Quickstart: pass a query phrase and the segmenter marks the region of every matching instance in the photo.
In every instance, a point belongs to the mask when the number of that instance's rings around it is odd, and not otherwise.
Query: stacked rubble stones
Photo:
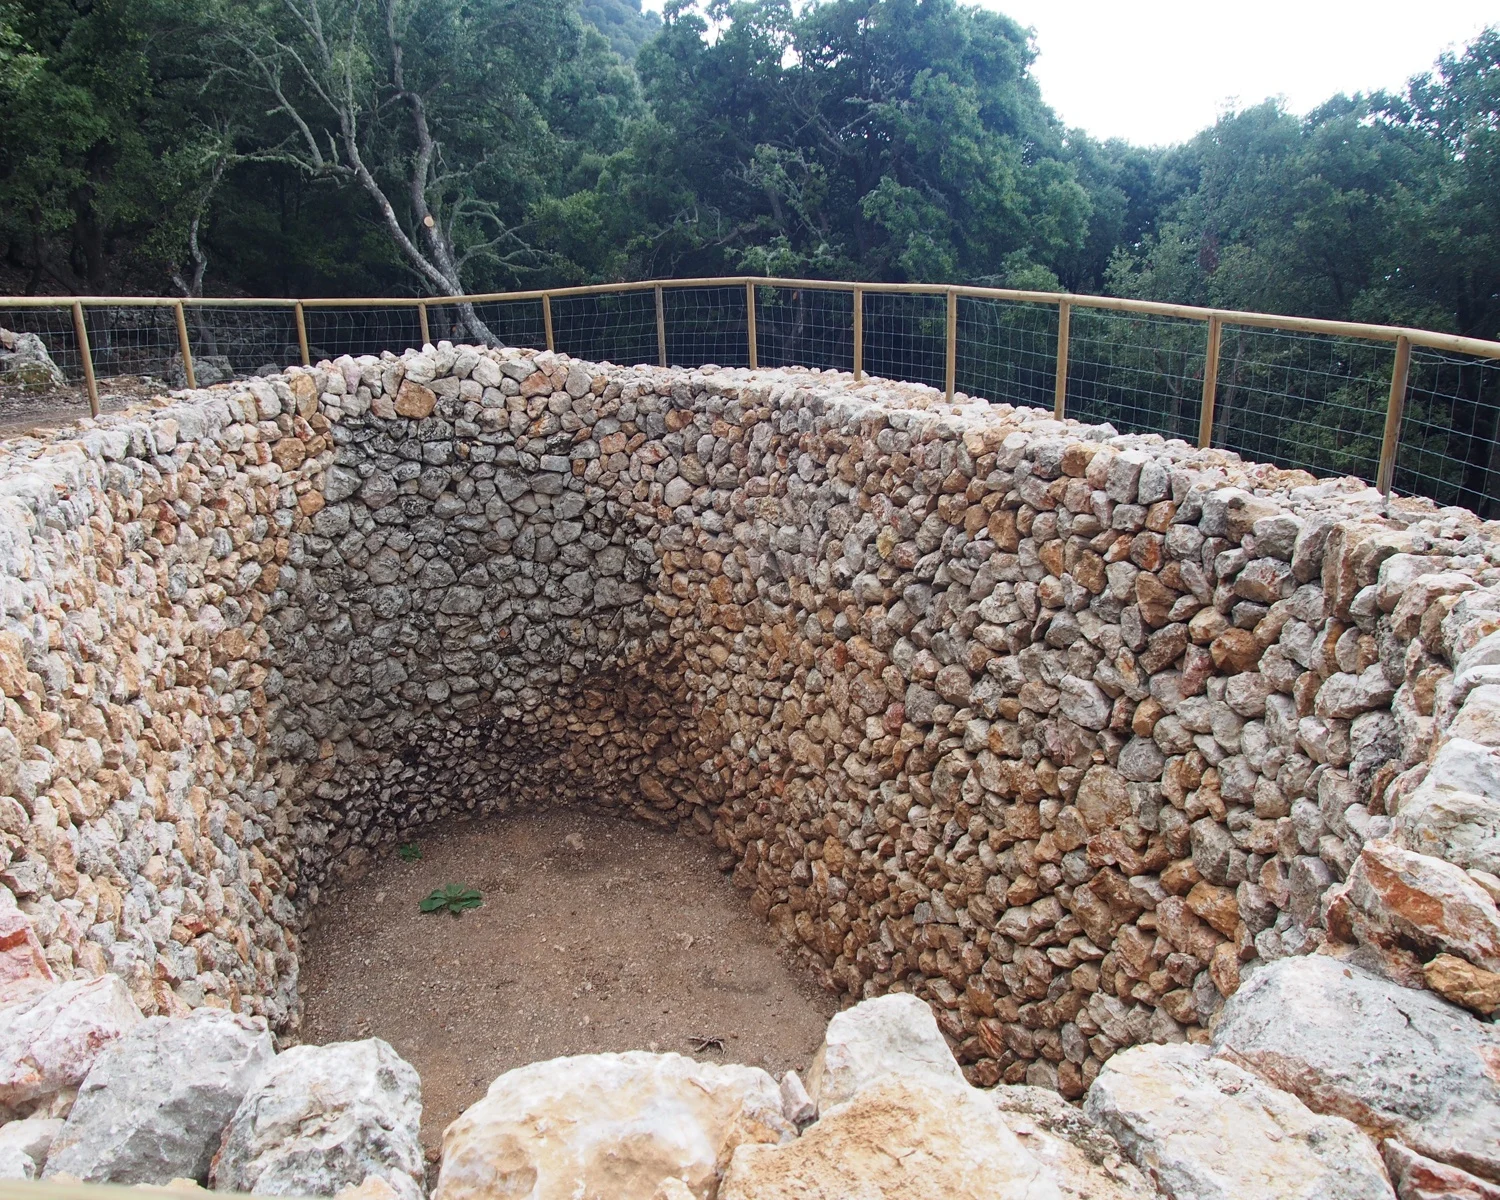
[[[1120,1048],[1147,1042],[1205,1042],[1224,1000],[1266,962],[1325,949],[1440,991],[1481,996],[1500,960],[1451,932],[1416,936],[1386,911],[1388,866],[1354,871],[1367,847],[1446,863],[1483,897],[1500,888],[1500,530],[1461,510],[1382,500],[1373,490],[1009,406],[829,373],[600,367],[549,354],[442,345],[415,353],[350,359],[181,398],[50,442],[10,442],[0,463],[3,582],[0,880],[18,897],[40,967],[54,977],[122,975],[142,1013],[227,1005],[295,1030],[296,927],[308,904],[396,840],[437,819],[564,803],[605,806],[712,836],[749,901],[847,999],[910,991],[927,1001],[972,1083],[1030,1082],[1077,1099]],[[1438,970],[1439,953],[1480,975]]]

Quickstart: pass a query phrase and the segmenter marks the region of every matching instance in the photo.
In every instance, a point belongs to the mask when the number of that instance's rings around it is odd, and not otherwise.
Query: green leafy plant
[[[419,861],[422,857],[422,852],[419,844],[413,842],[402,844],[398,848],[399,857],[404,861],[409,862]]]
[[[479,907],[483,903],[480,891],[457,884],[450,884],[434,890],[420,902],[420,910],[425,913],[447,911],[456,917],[466,909]]]

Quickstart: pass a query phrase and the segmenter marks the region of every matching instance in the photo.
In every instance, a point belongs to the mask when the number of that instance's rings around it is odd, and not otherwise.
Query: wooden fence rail
[[[1393,486],[1413,348],[1487,361],[1500,360],[1500,342],[1407,328],[1198,307],[1119,298],[979,287],[846,282],[765,277],[654,280],[514,292],[440,297],[325,298],[0,297],[0,309],[69,309],[92,413],[99,415],[99,395],[86,318],[87,310],[109,308],[172,308],[183,372],[189,386],[194,386],[195,370],[186,315],[188,309],[245,308],[290,310],[302,362],[311,363],[306,314],[321,309],[414,309],[423,342],[430,341],[429,315],[433,307],[540,302],[546,349],[558,349],[552,302],[559,299],[647,292],[654,298],[657,361],[664,366],[669,362],[666,293],[674,289],[743,288],[746,297],[745,360],[753,369],[764,355],[764,334],[756,322],[760,288],[800,293],[846,292],[852,299],[852,369],[856,380],[864,378],[867,335],[866,304],[871,295],[908,295],[944,300],[944,387],[950,401],[958,389],[960,300],[995,301],[1056,309],[1054,411],[1059,420],[1069,414],[1071,354],[1077,312],[1090,310],[1205,323],[1206,333],[1198,438],[1200,448],[1213,445],[1225,326],[1359,342],[1391,343],[1394,353],[1383,435],[1373,481],[1388,496]]]

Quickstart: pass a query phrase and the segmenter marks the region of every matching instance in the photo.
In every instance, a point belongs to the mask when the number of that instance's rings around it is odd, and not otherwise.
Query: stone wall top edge
[[[1079,443],[1167,466],[1174,497],[1234,488],[1305,516],[1310,508],[1337,518],[1405,528],[1448,522],[1489,541],[1500,541],[1500,522],[1479,520],[1471,511],[1410,496],[1390,500],[1356,477],[1324,477],[1249,461],[1231,450],[1204,449],[1156,434],[1122,433],[1109,424],[1057,418],[1049,411],[957,393],[950,402],[941,390],[923,384],[810,368],[665,367],[594,362],[554,352],[512,348],[488,349],[444,342],[420,350],[324,360],[312,366],[289,366],[279,374],[197,389],[174,390],[149,403],[45,433],[0,439],[0,526],[35,528],[36,515],[67,496],[109,483],[106,464],[150,465],[170,472],[186,460],[194,443],[219,440],[227,428],[298,411],[292,384],[303,376],[314,382],[317,409],[335,424],[349,415],[328,407],[330,381],[338,374],[353,382],[362,368],[437,367],[425,380],[469,376],[480,357],[499,364],[529,362],[538,370],[578,367],[617,385],[627,401],[655,393],[675,407],[689,407],[701,396],[808,412],[821,430],[879,423],[922,440],[963,439],[971,452],[1001,451],[1013,466],[1027,460],[1042,479],[1064,474],[1063,450]],[[263,482],[278,482],[273,465]],[[681,384],[689,394],[672,393]]]

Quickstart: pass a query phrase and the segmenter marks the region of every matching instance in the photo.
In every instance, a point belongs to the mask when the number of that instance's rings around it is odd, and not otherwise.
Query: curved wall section
[[[1391,835],[1490,871],[1483,846],[1406,815],[1461,706],[1500,635],[1500,536],[1466,512],[1382,499],[1364,486],[1240,463],[1235,457],[910,386],[817,373],[621,368],[445,345],[397,358],[342,360],[107,424],[72,442],[12,445],[3,471],[8,537],[6,704],[32,721],[7,746],[6,870],[59,970],[120,970],[157,1007],[234,1002],[295,1027],[295,930],[300,910],[395,840],[433,819],[549,804],[605,805],[712,835],[750,902],[845,996],[911,989],[929,1002],[976,1082],[1026,1079],[1078,1096],[1114,1049],[1145,1040],[1200,1040],[1222,1001],[1257,964],[1325,943],[1325,900],[1368,840]]]

